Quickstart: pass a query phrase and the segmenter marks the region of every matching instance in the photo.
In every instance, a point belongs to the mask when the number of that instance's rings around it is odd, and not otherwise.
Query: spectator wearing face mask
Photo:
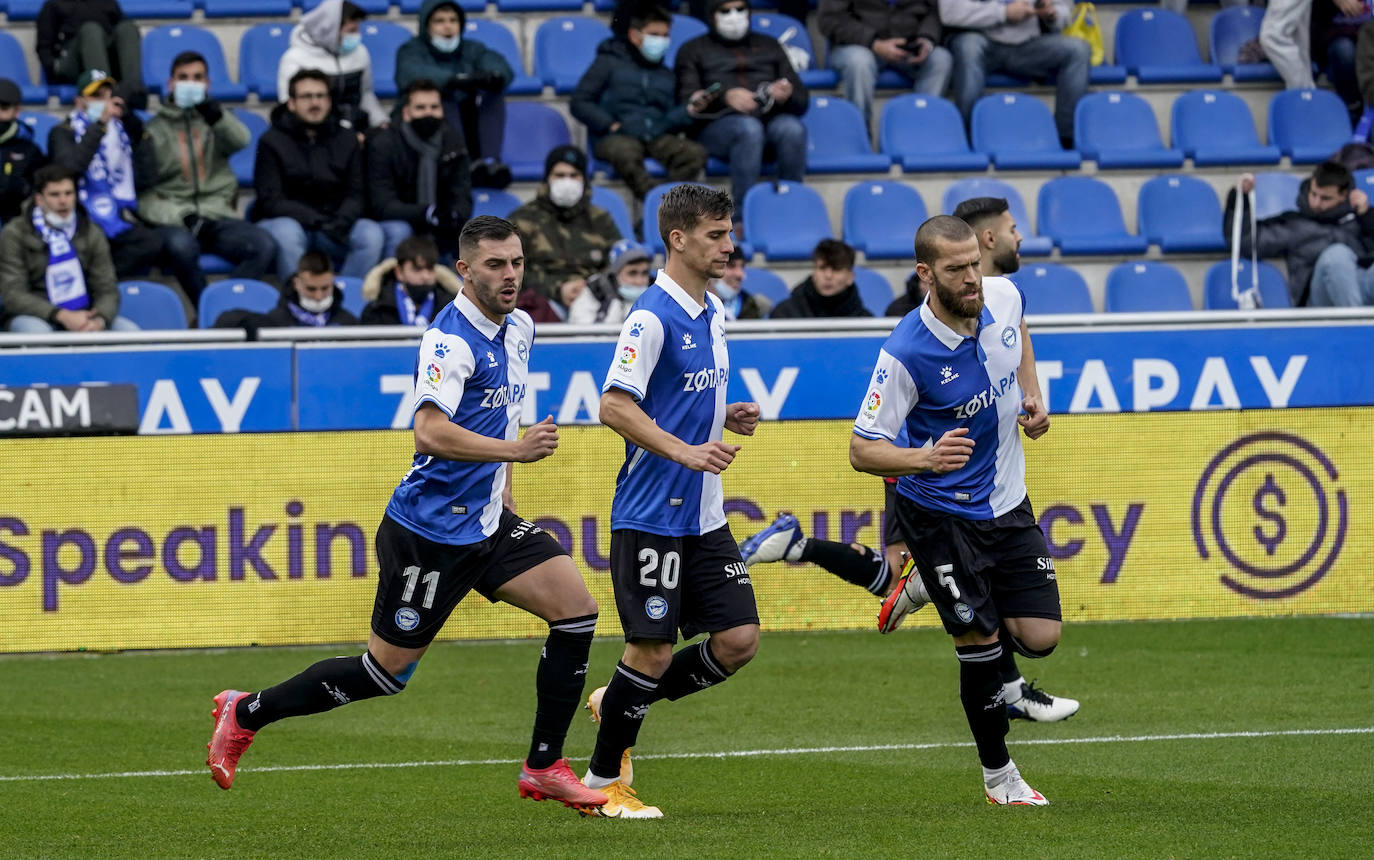
[[[326,327],[358,324],[358,318],[343,306],[343,289],[338,283],[328,256],[318,251],[305,253],[299,260],[295,274],[283,288],[281,297],[276,307],[264,314],[235,309],[223,312],[213,323],[216,328],[245,328],[251,331],[267,327]]]
[[[591,189],[586,180],[586,157],[582,150],[568,144],[552,149],[546,159],[544,180],[535,199],[517,208],[509,217],[521,234],[525,255],[524,293],[530,292],[550,303],[556,320],[566,319],[567,310],[586,287],[586,278],[608,267],[608,250],[622,238],[609,212],[590,203]]]
[[[33,190],[32,179],[35,172],[47,162],[47,157],[34,140],[28,125],[18,121],[21,100],[21,90],[17,84],[7,79],[0,79],[0,164],[4,164],[0,171],[0,221],[5,221],[18,216],[24,205],[32,198]]]
[[[580,293],[569,308],[567,322],[576,324],[622,323],[640,296],[651,284],[651,254],[645,246],[630,239],[622,239],[611,246],[609,271],[594,274],[587,279],[587,288]]]
[[[709,282],[707,288],[721,300],[727,319],[739,319],[744,320],[766,318],[773,306],[771,301],[765,297],[749,293],[743,290],[746,265],[746,258],[737,246],[731,253],[722,276]]]
[[[439,312],[445,308],[461,290],[461,282],[453,270],[439,265],[437,247],[428,238],[417,236],[401,241],[394,259],[384,260],[368,273],[362,284],[362,295],[369,300],[361,315],[363,325],[405,325],[426,329]]]
[[[318,70],[326,75],[334,109],[342,126],[359,132],[388,124],[389,117],[375,94],[370,53],[362,41],[361,26],[366,17],[365,11],[347,0],[324,0],[320,4],[305,14],[290,33],[290,45],[279,61],[277,91],[279,101],[289,96],[289,84],[296,73],[304,69]]]

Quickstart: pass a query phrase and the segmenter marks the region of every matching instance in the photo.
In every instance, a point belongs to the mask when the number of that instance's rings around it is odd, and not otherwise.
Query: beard
[[[1014,247],[999,251],[997,255],[993,257],[993,261],[1002,275],[1008,275],[1017,272],[1020,266],[1020,261],[1018,249]]]
[[[942,306],[951,313],[962,318],[971,319],[979,317],[984,307],[984,300],[980,283],[977,295],[973,297],[965,297],[961,284],[959,289],[951,289],[946,287],[937,280],[934,285],[935,291]]]

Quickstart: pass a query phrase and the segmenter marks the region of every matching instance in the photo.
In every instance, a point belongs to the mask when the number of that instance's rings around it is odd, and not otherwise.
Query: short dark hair
[[[1354,178],[1350,169],[1340,162],[1332,160],[1321,163],[1315,168],[1311,178],[1311,184],[1326,187],[1336,187],[1341,193],[1346,193],[1354,189]]]
[[[957,242],[975,238],[975,233],[968,223],[959,218],[943,215],[937,215],[926,220],[917,230],[914,240],[914,252],[918,263],[933,264],[938,254],[936,243],[940,241]]]
[[[651,23],[663,23],[671,26],[673,18],[669,12],[657,3],[642,5],[633,9],[628,17],[628,29],[642,30],[645,26]]]
[[[306,68],[298,71],[290,78],[288,85],[288,98],[295,98],[297,84],[302,81],[307,80],[311,80],[320,82],[329,90],[329,78],[321,71],[317,69]]]
[[[363,21],[367,16],[366,11],[348,0],[344,0],[342,5],[341,20],[341,24],[348,23],[354,21]]]
[[[70,181],[76,184],[77,176],[73,171],[59,164],[54,163],[45,166],[35,171],[33,179],[33,187],[36,193],[43,193],[47,186],[53,184],[64,181]]]
[[[479,243],[484,240],[493,241],[501,241],[513,235],[519,236],[519,231],[515,224],[505,219],[487,215],[481,215],[468,220],[460,232],[459,241],[459,257],[466,260],[476,252]]]
[[[296,274],[320,275],[333,273],[332,262],[328,255],[320,251],[312,250],[302,255],[297,264]]]
[[[423,264],[427,267],[435,267],[438,262],[438,251],[434,242],[426,236],[417,236],[413,235],[399,243],[396,248],[395,257],[398,265],[403,262],[414,264]]]
[[[856,258],[855,250],[842,241],[830,238],[819,240],[812,253],[812,260],[818,265],[837,270],[853,269]]]
[[[401,103],[404,107],[409,105],[411,96],[415,93],[424,92],[434,92],[439,93],[442,97],[442,90],[440,86],[431,79],[422,77],[411,81],[401,90]]]
[[[747,263],[747,259],[742,249],[737,245],[734,246],[728,258],[728,262],[732,263],[738,261],[742,261]]]
[[[207,76],[209,70],[208,63],[203,55],[196,51],[189,50],[180,52],[173,58],[169,72],[169,76],[174,76],[179,68],[195,63],[199,63],[205,66],[207,71]]]
[[[976,230],[986,221],[997,218],[1009,211],[1009,204],[1007,199],[998,197],[976,197],[962,201],[954,210],[953,217],[961,219]]]
[[[668,254],[672,253],[669,237],[673,230],[690,231],[703,218],[717,220],[730,217],[733,211],[733,205],[729,194],[716,189],[691,183],[684,183],[671,189],[661,198],[658,211],[659,233]]]

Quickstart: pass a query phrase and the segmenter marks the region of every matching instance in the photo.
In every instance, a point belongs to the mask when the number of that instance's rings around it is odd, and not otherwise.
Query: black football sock
[[[562,757],[562,749],[569,725],[580,703],[588,666],[588,656],[597,620],[596,614],[551,622],[549,634],[543,647],[536,677],[537,706],[530,748],[526,761],[531,768],[540,769],[550,766]]]
[[[402,680],[393,677],[366,651],[362,656],[332,658],[318,662],[297,675],[272,687],[241,697],[236,704],[235,717],[242,728],[255,731],[271,723],[285,718],[324,712],[352,702],[384,695],[393,695],[404,690],[409,674]]]
[[[618,776],[622,754],[636,743],[638,733],[651,703],[657,696],[658,680],[635,670],[619,662],[603,696],[600,707],[601,721],[588,771],[594,776],[614,781]]]
[[[862,552],[856,552],[851,545],[812,538],[806,541],[800,560],[814,563],[849,583],[862,587],[879,597],[886,593],[890,578],[890,573],[884,556],[868,547],[864,547]]]
[[[726,680],[729,676],[710,651],[710,637],[697,644],[686,646],[675,652],[671,664],[660,680],[656,699],[666,699],[675,701],[685,696],[708,688]]]
[[[1004,647],[998,662],[1001,680],[1004,685],[1021,680],[1022,675],[1016,663],[1014,650],[1009,647]],[[1003,626],[1001,640],[1008,642],[1012,641],[1009,634]]]
[[[1008,730],[1008,718],[1004,701],[999,663],[1002,647],[998,642],[983,645],[955,646],[960,664],[960,696],[982,765],[986,769],[999,769],[1011,760],[1004,740]]]

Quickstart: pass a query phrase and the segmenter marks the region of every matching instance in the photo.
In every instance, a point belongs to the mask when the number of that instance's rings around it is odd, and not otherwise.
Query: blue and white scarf
[[[405,286],[398,281],[395,285],[396,301],[401,324],[406,325],[413,325],[423,328],[427,328],[432,320],[435,306],[435,294],[432,290],[427,299],[418,309]]]
[[[137,203],[133,172],[133,157],[131,143],[121,121],[113,118],[107,125],[106,132],[79,185],[79,199],[85,205],[92,220],[99,225],[106,236],[112,238],[130,228],[131,224],[122,217],[122,210],[135,208]],[[77,143],[81,141],[90,126],[90,121],[82,111],[75,111],[69,117]]]
[[[288,300],[287,305],[289,311],[301,326],[324,327],[329,325],[330,317],[330,312],[317,313],[309,311],[300,306],[297,302]]]
[[[78,310],[90,308],[90,301],[83,271],[72,244],[78,224],[75,220],[67,231],[54,229],[46,221],[41,207],[33,206],[32,221],[35,229],[48,247],[49,260],[45,275],[46,290],[49,302],[58,307],[69,310]]]

